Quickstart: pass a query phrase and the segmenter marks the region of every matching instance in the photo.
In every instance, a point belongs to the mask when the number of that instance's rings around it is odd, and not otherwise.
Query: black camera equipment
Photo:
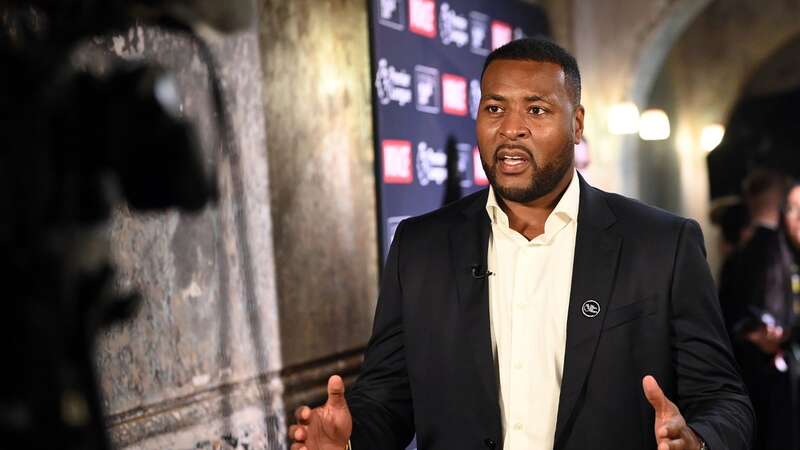
[[[0,359],[4,368],[0,377],[0,448],[38,449],[108,449],[93,357],[95,335],[102,327],[133,315],[138,302],[135,294],[121,295],[113,289],[113,270],[105,253],[106,223],[114,206],[125,203],[139,212],[173,207],[197,212],[215,197],[215,176],[204,164],[193,126],[180,115],[176,83],[167,71],[152,63],[119,61],[103,76],[75,67],[71,59],[77,46],[95,36],[125,31],[135,24],[147,23],[188,35],[197,43],[208,67],[223,150],[231,132],[210,52],[189,23],[198,21],[224,32],[235,29],[250,19],[247,3],[223,6],[223,2],[195,1],[50,0],[0,1],[0,211],[4,211],[0,227],[0,272],[4,277],[3,308],[0,317]]]

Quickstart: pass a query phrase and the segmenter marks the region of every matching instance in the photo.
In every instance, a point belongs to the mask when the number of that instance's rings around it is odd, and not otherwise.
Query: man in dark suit
[[[345,398],[341,377],[330,378],[328,403],[318,408],[301,407],[296,413],[298,423],[289,429],[293,450],[403,449],[416,433],[419,449],[654,449],[747,449],[751,443],[753,411],[735,366],[705,256],[702,234],[695,222],[589,186],[574,170],[574,146],[581,138],[585,111],[580,104],[580,77],[575,59],[559,47],[545,40],[523,39],[497,49],[487,59],[482,77],[482,98],[476,126],[478,145],[491,187],[426,215],[406,220],[398,228],[386,262],[374,325],[361,375]]]

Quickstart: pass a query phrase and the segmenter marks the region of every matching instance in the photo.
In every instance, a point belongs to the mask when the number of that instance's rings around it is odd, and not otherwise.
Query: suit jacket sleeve
[[[707,264],[702,234],[696,222],[687,219],[682,229],[677,249],[671,291],[674,366],[677,374],[677,403],[689,426],[702,437],[710,450],[737,449],[745,450],[751,447],[754,424],[754,413],[745,388],[738,373],[716,295],[714,283]]]
[[[400,281],[401,240],[404,222],[398,226],[388,255],[382,278],[379,297],[374,321],[372,337],[369,342],[360,376],[346,396],[353,419],[352,446],[355,450],[387,450],[404,449],[412,439],[414,432],[412,402],[405,361],[402,307],[402,287]]]

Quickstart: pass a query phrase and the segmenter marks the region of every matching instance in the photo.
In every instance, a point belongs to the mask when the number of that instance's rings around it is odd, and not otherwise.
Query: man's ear
[[[584,120],[585,110],[583,106],[579,104],[575,108],[573,120],[574,136],[574,144],[578,145],[581,141],[583,135],[584,125]]]

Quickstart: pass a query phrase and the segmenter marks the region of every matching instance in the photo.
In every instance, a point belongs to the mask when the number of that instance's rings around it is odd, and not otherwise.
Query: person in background
[[[752,226],[774,230],[778,227],[780,220],[780,210],[787,183],[787,177],[776,170],[764,168],[756,168],[744,180],[742,187],[744,201],[749,212]]]
[[[800,337],[796,319],[800,313],[800,275],[797,270],[800,259],[800,183],[794,183],[782,197],[783,206],[778,208],[778,220],[774,229],[764,225],[772,216],[766,213],[771,207],[761,207],[762,215],[752,237],[741,250],[737,251],[723,270],[720,280],[720,297],[736,355],[756,413],[757,425],[755,450],[775,449],[800,450],[800,421],[798,397],[798,372],[800,368]],[[782,177],[765,184],[774,186],[784,182]]]
[[[752,235],[753,228],[751,225],[751,218],[746,206],[740,197],[736,196],[730,196],[716,200],[712,206],[711,219],[712,223],[720,228],[721,234],[721,239],[719,239],[719,254],[723,261],[728,261],[730,256],[745,245]]]

